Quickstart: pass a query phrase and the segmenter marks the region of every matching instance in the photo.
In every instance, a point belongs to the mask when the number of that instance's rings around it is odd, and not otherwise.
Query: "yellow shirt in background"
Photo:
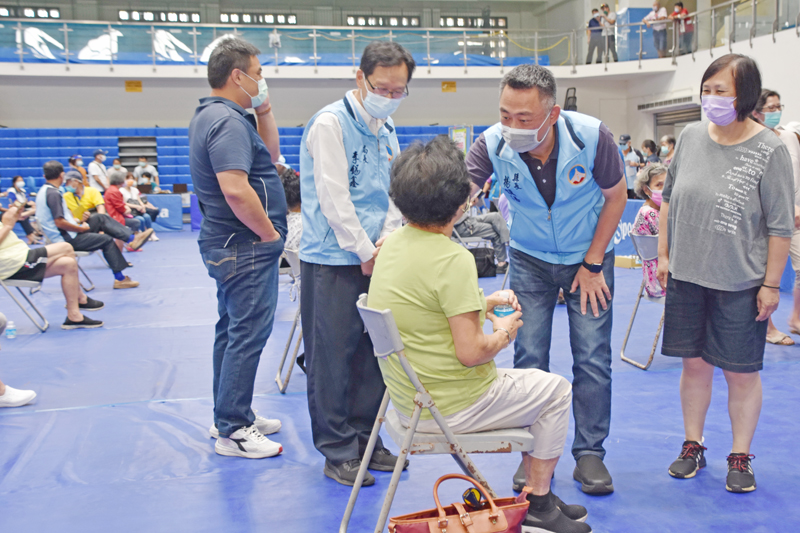
[[[100,205],[104,205],[104,198],[96,188],[85,186],[83,195],[79,201],[73,193],[68,192],[63,195],[69,209],[77,221],[80,221],[85,211],[95,208]]]
[[[0,243],[0,279],[4,280],[15,274],[26,262],[29,249],[28,245],[19,239],[12,229],[6,237]]]
[[[481,326],[485,320],[486,302],[483,291],[479,288],[475,258],[464,248],[441,234],[435,234],[406,226],[394,232],[386,239],[377,258],[368,295],[368,306],[375,309],[391,309],[405,347],[405,353],[421,382],[430,393],[442,414],[446,416],[462,410],[475,402],[498,377],[494,361],[474,367],[464,366],[457,358],[448,318],[478,310]],[[413,401],[416,391],[401,366],[396,354],[379,360],[379,364],[393,404],[398,411],[410,417],[413,410]],[[428,410],[422,410],[421,419],[432,419]]]

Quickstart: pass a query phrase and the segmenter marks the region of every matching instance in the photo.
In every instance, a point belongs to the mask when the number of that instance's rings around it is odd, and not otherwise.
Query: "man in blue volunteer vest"
[[[216,281],[219,319],[216,324],[213,357],[214,424],[209,429],[210,437],[216,438],[215,451],[221,455],[256,459],[280,455],[283,447],[265,436],[281,429],[280,421],[257,416],[251,408],[256,373],[261,354],[272,330],[277,301],[279,261],[287,231],[285,194],[274,164],[280,157],[278,130],[258,57],[259,49],[237,37],[220,42],[208,60],[207,78],[212,93],[201,100],[189,127],[190,161],[192,180],[203,216],[198,242],[202,259],[210,277]]]
[[[605,494],[613,491],[612,479],[603,463],[605,452],[603,445],[610,426],[612,297],[614,288],[614,257],[612,240],[626,203],[626,186],[614,136],[598,119],[574,112],[564,112],[556,104],[556,82],[551,72],[540,66],[520,65],[501,79],[500,122],[485,131],[472,146],[466,161],[474,183],[479,188],[493,172],[501,182],[510,210],[510,287],[519,298],[524,322],[515,343],[514,367],[548,370],[553,314],[559,291],[563,289],[568,309],[571,348],[573,356],[573,409],[576,428],[572,451],[577,463],[573,475],[587,494]],[[514,477],[514,488],[519,491],[524,485],[524,473],[520,470]]]
[[[342,484],[353,486],[385,389],[373,348],[355,305],[359,295],[368,291],[369,279],[382,238],[400,225],[402,217],[388,196],[391,161],[400,151],[391,115],[408,94],[407,84],[416,68],[411,54],[397,43],[376,41],[365,48],[356,77],[357,88],[315,114],[306,126],[301,143],[300,172],[303,226],[299,255],[302,262],[301,310],[308,380],[308,398],[314,444],[325,457],[324,474]],[[373,470],[390,471],[394,469],[397,458],[387,450],[379,439],[368,466]],[[374,485],[375,478],[367,471],[363,485]]]

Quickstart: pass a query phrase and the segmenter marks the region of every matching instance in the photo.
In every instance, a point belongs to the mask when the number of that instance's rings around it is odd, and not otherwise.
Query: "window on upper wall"
[[[59,8],[34,7],[6,6],[0,6],[0,18],[19,18],[42,19],[61,19],[61,13]]]
[[[118,20],[122,22],[152,22],[175,23],[201,23],[200,14],[196,12],[166,11],[128,10],[118,10]]]
[[[297,15],[284,13],[280,14],[276,13],[221,13],[219,22],[229,24],[277,25],[298,25]]]
[[[416,16],[398,15],[390,15],[386,16],[374,15],[365,15],[351,14],[346,16],[345,21],[347,26],[366,26],[389,27],[420,27],[420,17]]]
[[[452,28],[485,28],[485,21],[483,17],[469,17],[454,15],[445,15],[439,18],[439,27]],[[507,17],[489,17],[489,28],[503,29],[507,28]]]

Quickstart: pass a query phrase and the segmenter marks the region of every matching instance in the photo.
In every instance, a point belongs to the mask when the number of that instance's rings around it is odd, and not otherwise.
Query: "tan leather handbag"
[[[389,522],[389,533],[520,533],[522,523],[526,516],[529,504],[526,497],[529,492],[527,487],[519,496],[494,500],[488,495],[483,487],[474,479],[460,474],[448,474],[438,479],[434,485],[433,492],[436,508],[424,511],[391,518]],[[470,505],[458,502],[443,509],[438,497],[438,484],[447,479],[462,479],[470,482],[480,491],[487,500],[488,508],[475,509]]]

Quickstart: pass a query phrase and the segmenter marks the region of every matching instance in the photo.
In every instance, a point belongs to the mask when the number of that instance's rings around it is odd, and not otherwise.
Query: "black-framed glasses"
[[[407,85],[406,85],[402,91],[390,91],[387,89],[373,86],[373,85],[365,75],[365,79],[374,93],[380,96],[387,97],[393,99],[404,99],[409,95],[409,91]]]
[[[785,105],[779,104],[775,105],[765,106],[762,108],[762,112],[771,112],[782,111],[785,107]]]

